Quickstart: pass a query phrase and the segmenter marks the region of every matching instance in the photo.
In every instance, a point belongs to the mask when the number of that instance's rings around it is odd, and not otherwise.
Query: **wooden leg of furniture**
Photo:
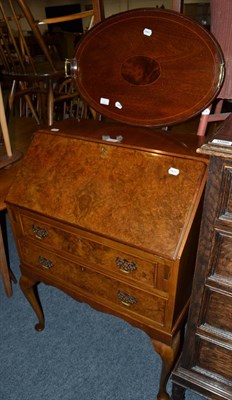
[[[31,279],[24,275],[21,275],[20,280],[20,287],[24,295],[28,301],[31,305],[34,311],[38,318],[39,322],[35,325],[35,329],[38,331],[42,331],[44,329],[45,323],[44,315],[41,307],[40,302],[38,297],[36,284],[39,283],[36,281]]]
[[[211,105],[201,113],[201,115],[200,120],[197,132],[198,137],[199,136],[205,136],[205,134],[207,127],[209,119],[209,116],[211,111],[212,105]]]
[[[27,105],[29,108],[38,125],[40,124],[40,121],[37,114],[32,102],[30,95],[26,94],[25,93],[24,98],[25,100]],[[26,84],[23,82],[19,82],[20,90],[24,90],[26,91],[27,87],[26,89]]]
[[[93,0],[92,2],[94,14],[94,22],[95,24],[101,21],[105,18],[104,11],[104,9],[103,0]]]
[[[12,151],[9,137],[8,130],[5,113],[5,109],[4,105],[2,92],[1,85],[0,86],[0,119],[2,131],[3,138],[6,150],[6,152],[8,157],[12,157]]]
[[[160,382],[160,386],[159,391],[157,397],[158,400],[169,400],[170,398],[166,390],[167,383],[171,370],[176,359],[179,351],[180,345],[180,332],[178,332],[174,338],[171,346],[169,346],[161,342],[157,341],[153,339],[152,340],[153,345],[156,351],[160,356],[162,360],[162,368]]]
[[[40,120],[42,123],[43,124],[48,125],[48,116],[50,112],[48,108],[47,97],[47,89],[44,83],[39,81],[38,86],[40,93],[38,94],[37,107],[37,111],[39,115]]]
[[[24,97],[28,106],[30,110],[38,125],[40,125],[40,121],[33,105],[31,99],[29,95],[25,95]]]
[[[185,398],[185,390],[186,390],[185,388],[178,385],[174,383],[173,382],[172,389],[172,400],[184,400]]]
[[[2,276],[3,283],[4,285],[5,291],[8,297],[12,296],[13,292],[12,291],[11,280],[11,276],[15,282],[16,280],[12,272],[9,270],[6,257],[4,244],[3,240],[2,231],[0,227],[0,272]]]
[[[183,5],[184,1],[182,0],[172,0],[172,10],[174,11],[181,12],[179,13],[183,12]]]
[[[9,273],[11,281],[13,281],[16,285],[17,281],[17,280],[14,274],[10,268],[11,267],[8,267],[9,271]]]
[[[54,104],[54,98],[53,89],[52,85],[53,85],[52,81],[49,81],[48,86],[49,84],[48,91],[48,102],[47,106],[48,114],[48,126],[51,126],[53,124],[53,120]]]
[[[12,280],[14,283],[18,283],[14,275],[9,266],[9,263],[6,255],[7,251],[7,247],[6,226],[6,219],[4,210],[6,209],[5,203],[0,201],[0,212],[1,210],[0,219],[0,274],[2,275],[2,279],[6,294],[9,298],[13,293],[11,283]],[[6,239],[4,242],[4,238]]]
[[[207,128],[208,123],[211,122],[216,122],[223,121],[230,116],[230,112],[222,112],[223,100],[224,99],[220,99],[216,104],[214,112],[211,113],[212,105],[211,105],[202,112],[200,120],[197,131],[197,135],[200,136],[205,136]]]
[[[7,123],[6,119],[5,110],[2,93],[1,84],[0,86],[0,123],[2,132],[3,140],[5,146],[6,152],[6,156],[0,158],[0,168],[4,168],[10,164],[11,164],[16,161],[22,157],[22,153],[15,151],[12,154],[12,150],[9,135]]]

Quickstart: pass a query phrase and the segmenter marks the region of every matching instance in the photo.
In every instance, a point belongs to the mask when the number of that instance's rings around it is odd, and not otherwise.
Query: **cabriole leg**
[[[39,322],[35,325],[35,329],[38,331],[42,331],[44,328],[45,324],[44,315],[40,303],[37,292],[36,284],[37,282],[31,279],[24,275],[21,275],[20,280],[20,287],[24,295],[28,301],[31,305],[38,318]]]
[[[170,400],[170,397],[166,389],[168,379],[174,363],[178,354],[180,346],[180,332],[178,332],[178,333],[174,338],[172,344],[172,346],[169,346],[161,342],[157,341],[153,339],[152,340],[153,345],[156,351],[160,356],[162,360],[162,368],[160,380],[160,384],[159,391],[157,395],[157,400]]]

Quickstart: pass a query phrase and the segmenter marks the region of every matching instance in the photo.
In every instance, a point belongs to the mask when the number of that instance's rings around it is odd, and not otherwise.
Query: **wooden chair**
[[[0,195],[0,274],[2,275],[2,279],[6,294],[9,298],[12,294],[12,290],[11,281],[15,283],[17,282],[15,277],[8,265],[8,261],[6,255],[5,246],[3,238],[2,225],[6,226],[5,225],[4,213],[6,206]],[[0,169],[2,169],[17,161],[22,157],[22,153],[16,150],[12,151],[7,123],[5,113],[4,103],[2,94],[1,83],[0,86],[0,122],[3,141],[3,145],[5,146],[6,154],[0,155]]]
[[[11,283],[12,280],[15,284],[17,281],[15,277],[8,264],[8,262],[5,249],[6,247],[3,238],[3,232],[2,228],[3,224],[5,229],[5,214],[4,214],[6,207],[5,203],[1,201],[1,198],[0,201],[0,274],[1,274],[5,292],[8,297],[12,296],[13,293]]]
[[[17,96],[23,97],[31,113],[39,125],[41,122],[52,126],[54,115],[54,105],[59,102],[63,102],[78,96],[76,88],[71,79],[65,78],[64,67],[64,60],[60,60],[56,54],[52,55],[39,28],[39,22],[45,23],[49,23],[49,20],[37,21],[34,18],[25,0],[7,0],[0,3],[0,58],[2,66],[2,78],[10,83],[10,91],[8,104],[10,111]],[[96,19],[100,18],[100,1],[95,2],[93,10],[64,17],[64,20],[90,17],[94,17],[94,11],[98,17]],[[29,39],[34,42],[32,46],[29,45],[25,31],[30,32]],[[32,50],[37,46],[40,54],[33,54]],[[53,19],[52,23],[57,22]]]
[[[231,0],[223,0],[219,3],[218,0],[211,0],[211,30],[215,37],[219,39],[222,49],[225,50],[226,59],[230,58],[230,70],[232,65],[230,52],[231,46],[231,29],[232,31],[231,19],[232,7]],[[217,122],[225,120],[229,116],[230,112],[222,112],[223,108],[223,103],[225,99],[232,99],[232,93],[228,94],[228,84],[226,89],[226,82],[231,81],[231,77],[232,72],[227,76],[221,91],[220,90],[219,96],[215,103],[214,108],[212,104],[208,107],[202,112],[197,130],[197,136],[205,136],[207,128],[209,122]],[[183,12],[184,4],[184,0],[172,0],[172,11]],[[222,20],[220,22],[218,18]],[[216,7],[218,10],[217,12]]]
[[[179,12],[183,12],[183,10],[184,0],[172,0],[172,10],[175,11]]]
[[[2,92],[1,83],[0,84],[0,119],[1,133],[3,144],[5,148],[6,154],[4,152],[0,157],[0,169],[6,167],[14,162],[16,162],[22,155],[23,154],[16,150],[13,152],[12,150],[7,123],[5,114],[5,110]]]
[[[205,136],[209,122],[217,122],[225,120],[229,116],[230,112],[225,112],[223,109],[223,104],[226,99],[232,101],[232,42],[231,38],[232,34],[232,26],[231,22],[232,18],[232,4],[231,0],[221,0],[220,2],[217,0],[211,0],[210,6],[211,10],[211,31],[219,43],[224,54],[225,62],[225,69],[226,73],[223,85],[216,100],[215,104],[211,105],[202,112],[197,132],[197,136]]]

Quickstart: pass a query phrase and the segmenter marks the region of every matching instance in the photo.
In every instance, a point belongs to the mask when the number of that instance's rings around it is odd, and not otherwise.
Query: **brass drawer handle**
[[[119,257],[117,257],[115,262],[118,267],[120,271],[125,273],[128,274],[137,270],[137,266],[135,262],[131,262],[126,259],[123,259]]]
[[[40,264],[43,268],[48,269],[52,268],[54,264],[53,263],[52,261],[42,256],[39,256],[39,262]]]
[[[120,300],[122,304],[128,307],[132,305],[135,305],[137,302],[136,298],[133,296],[132,296],[125,292],[119,290],[117,294],[118,299]]]
[[[33,232],[35,237],[40,240],[42,240],[48,236],[48,231],[44,228],[42,228],[34,224],[33,224],[32,228],[32,232]]]

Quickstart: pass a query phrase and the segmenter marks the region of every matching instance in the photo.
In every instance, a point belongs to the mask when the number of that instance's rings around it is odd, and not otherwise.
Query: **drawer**
[[[226,281],[232,288],[232,233],[224,231],[216,230],[215,229],[212,248],[212,253],[210,259],[210,275],[216,279]]]
[[[207,288],[204,298],[202,308],[202,314],[200,322],[202,325],[206,324],[220,331],[219,333],[223,335],[227,335],[231,337],[232,341],[232,298],[230,294],[223,293]]]
[[[231,386],[232,374],[232,348],[228,348],[229,346],[224,347],[219,345],[218,343],[213,342],[202,339],[200,339],[198,350],[198,353],[196,358],[197,362],[197,366],[207,371],[207,375],[210,373],[212,378],[213,376],[216,381],[218,379],[218,375],[229,381]]]
[[[77,257],[86,264],[90,265],[94,265],[98,268],[107,270],[114,274],[125,275],[126,279],[139,281],[142,284],[148,285],[164,292],[168,291],[168,283],[170,275],[170,266],[148,261],[107,246],[97,241],[85,237],[82,231],[76,233],[57,227],[51,223],[42,222],[21,213],[20,215],[22,230],[24,237],[36,240],[41,245],[46,246]]]
[[[60,282],[66,286],[78,291],[101,304],[107,304],[114,308],[126,309],[130,313],[137,315],[141,318],[148,319],[155,325],[163,326],[167,299],[160,297],[126,284],[106,276],[91,269],[62,257],[43,248],[32,245],[27,242],[20,241],[19,243],[22,256],[22,262],[28,265],[31,269],[30,273],[33,277],[33,269],[39,275],[41,280],[48,278],[50,283],[56,283]]]
[[[226,165],[223,170],[222,185],[220,192],[220,197],[218,213],[218,217],[219,219],[232,222],[232,167]]]

